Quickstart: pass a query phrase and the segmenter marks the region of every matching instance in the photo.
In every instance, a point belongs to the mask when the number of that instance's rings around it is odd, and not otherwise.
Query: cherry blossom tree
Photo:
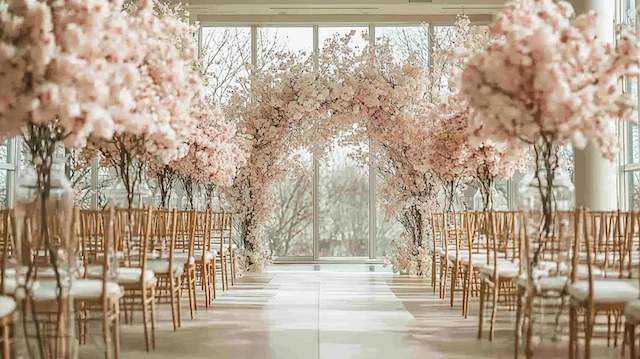
[[[611,159],[615,150],[615,135],[607,128],[613,119],[628,119],[634,109],[633,101],[621,93],[618,82],[621,77],[637,75],[639,58],[638,43],[633,34],[621,32],[616,46],[601,41],[596,35],[596,14],[590,13],[576,17],[570,4],[564,1],[551,0],[510,1],[490,29],[497,39],[489,48],[472,57],[462,75],[462,91],[476,113],[474,127],[478,127],[477,136],[490,138],[517,146],[532,146],[535,157],[535,177],[537,181],[543,216],[539,233],[543,238],[551,231],[556,203],[553,188],[559,162],[558,150],[563,144],[572,143],[580,149],[590,141],[600,148],[604,156]]]
[[[498,178],[503,179],[509,179],[517,172],[524,173],[528,160],[528,155],[523,147],[513,147],[503,142],[499,142],[489,139],[479,141],[475,138],[471,138],[470,147],[470,156],[468,160],[471,164],[473,171],[472,176],[478,185],[482,198],[484,211],[489,211],[493,210],[493,192],[495,183]]]
[[[541,218],[530,233],[537,237],[538,244],[527,267],[527,281],[524,314],[527,325],[526,344],[526,356],[532,357],[531,346],[533,327],[534,269],[538,264],[540,254],[547,240],[553,236],[556,209],[556,178],[560,164],[559,148],[569,143],[580,149],[590,142],[599,148],[605,157],[612,159],[616,148],[614,135],[608,126],[615,120],[627,120],[634,111],[634,102],[622,93],[618,82],[622,76],[637,76],[640,56],[637,37],[625,31],[619,32],[616,46],[604,42],[596,36],[596,13],[589,13],[574,17],[574,10],[568,2],[556,0],[522,0],[508,2],[490,29],[498,38],[489,48],[473,57],[468,63],[462,75],[462,91],[477,115],[476,119],[477,135],[518,146],[532,146],[535,159],[535,182],[541,207],[538,216],[534,214],[533,219]]]
[[[194,201],[193,192],[196,186],[203,186],[210,191],[213,189],[231,186],[235,175],[237,166],[242,166],[246,159],[241,139],[236,133],[236,127],[233,123],[226,121],[221,110],[202,99],[195,108],[193,114],[197,123],[196,130],[187,142],[188,146],[187,154],[183,157],[173,161],[169,165],[175,172],[181,181],[189,202],[190,207],[194,208]]]
[[[239,167],[232,186],[226,193],[240,216],[240,235],[243,240],[245,253],[244,259],[246,267],[251,270],[261,270],[265,264],[266,256],[265,244],[261,234],[262,226],[270,214],[271,201],[270,186],[286,173],[287,160],[294,149],[299,148],[303,135],[311,124],[310,119],[322,118],[327,112],[326,102],[327,90],[322,79],[314,69],[313,62],[307,57],[286,53],[281,53],[276,56],[274,67],[268,71],[254,72],[249,80],[251,85],[248,93],[235,95],[227,109],[227,115],[239,121],[238,128],[240,135],[246,139],[247,162]]]
[[[97,140],[92,143],[101,153],[103,162],[114,168],[122,181],[127,193],[127,204],[130,209],[133,205],[134,193],[142,178],[144,171],[144,163],[156,160],[162,163],[167,163],[176,158],[183,156],[186,151],[185,140],[193,133],[195,126],[192,113],[192,106],[202,97],[202,81],[197,68],[198,61],[197,54],[196,27],[189,24],[181,5],[174,6],[148,1],[128,10],[133,13],[131,29],[143,35],[143,39],[138,45],[145,53],[138,69],[140,79],[133,93],[134,108],[133,113],[122,127],[117,128],[111,140]]]
[[[470,160],[471,152],[469,140],[470,130],[469,125],[471,111],[453,95],[447,98],[448,102],[437,106],[432,106],[428,111],[431,120],[428,144],[425,149],[429,154],[428,159],[429,167],[442,186],[445,196],[444,211],[454,211],[455,207],[459,186],[470,178],[474,169]]]
[[[355,143],[370,142],[369,151],[373,152],[375,167],[382,181],[381,188],[386,216],[397,218],[405,230],[405,236],[393,240],[390,261],[396,270],[421,275],[426,274],[429,269],[427,251],[424,245],[424,220],[426,213],[432,210],[435,203],[435,187],[423,146],[429,134],[427,123],[421,115],[421,103],[426,96],[426,88],[423,80],[428,72],[413,55],[406,61],[398,62],[393,59],[393,49],[388,39],[379,39],[373,47],[366,46],[361,52],[353,51],[349,43],[354,33],[345,37],[331,39],[325,46],[319,67],[326,68],[329,77],[331,118],[327,124],[321,125],[322,136],[329,138],[346,129],[351,129],[347,141]],[[361,153],[358,158],[364,166],[369,164],[369,153]],[[354,131],[354,124],[358,124]]]
[[[142,38],[138,31],[130,31],[132,19],[121,12],[121,1],[91,0],[56,2],[13,0],[0,5],[0,132],[1,138],[22,134],[36,173],[37,201],[16,211],[16,216],[20,218],[33,211],[36,215],[33,225],[39,233],[38,238],[48,253],[48,258],[56,278],[58,311],[62,313],[68,288],[63,288],[59,267],[62,263],[72,266],[72,261],[65,261],[61,252],[72,255],[76,247],[72,242],[73,236],[63,236],[62,244],[54,244],[49,226],[55,219],[61,228],[70,228],[69,216],[49,212],[52,183],[52,169],[56,147],[62,142],[69,147],[83,147],[89,138],[109,139],[121,126],[126,126],[134,107],[133,91],[139,79],[137,66],[143,54],[138,46]],[[18,252],[17,256],[29,270],[21,281],[28,296],[31,287],[34,263],[26,252],[23,257]],[[37,351],[44,358],[44,346],[41,333],[37,330]],[[59,316],[56,331],[67,326],[73,319]],[[15,247],[19,252],[30,244],[23,242]],[[19,244],[22,240],[19,232],[15,238]],[[56,352],[57,357],[71,354]],[[29,350],[33,349],[31,343],[26,343]],[[33,316],[38,328],[37,318]]]
[[[169,208],[172,193],[178,176],[176,171],[170,164],[160,163],[156,161],[153,161],[148,164],[147,171],[149,176],[155,178],[158,189],[160,193],[160,206],[163,208]]]

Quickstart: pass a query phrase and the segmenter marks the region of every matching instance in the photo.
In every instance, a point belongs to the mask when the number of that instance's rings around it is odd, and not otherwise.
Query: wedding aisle
[[[434,294],[425,282],[417,278],[395,275],[380,265],[272,265],[263,274],[249,274],[242,278],[231,291],[219,295],[213,310],[200,309],[194,321],[183,321],[183,326],[175,334],[170,327],[170,313],[161,305],[157,326],[157,350],[150,353],[143,352],[143,346],[139,345],[141,324],[123,325],[123,358],[221,358],[246,359],[271,358],[358,358],[513,358],[511,330],[513,319],[504,317],[498,324],[495,342],[476,339],[478,301],[472,301],[471,314],[466,320],[461,317],[459,305],[452,308]],[[565,356],[567,345],[565,341],[558,343],[547,342],[538,352],[554,357]],[[618,351],[601,347],[593,347],[599,358],[617,357]],[[98,348],[84,347],[80,358],[92,358]],[[188,316],[187,303],[183,302],[183,316]],[[98,330],[94,330],[93,341],[99,342]]]

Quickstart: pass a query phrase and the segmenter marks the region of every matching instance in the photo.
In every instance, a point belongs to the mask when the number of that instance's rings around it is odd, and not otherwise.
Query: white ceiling
[[[476,21],[490,21],[492,15],[502,8],[505,0],[347,0],[188,0],[189,8],[193,16],[202,22],[250,23],[345,22],[380,22],[425,21],[436,22],[451,19],[455,14],[462,13],[468,14]]]

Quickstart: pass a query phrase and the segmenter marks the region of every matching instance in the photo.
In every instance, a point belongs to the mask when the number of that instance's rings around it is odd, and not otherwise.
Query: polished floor
[[[174,333],[171,328],[168,306],[159,305],[156,351],[145,353],[140,324],[123,326],[123,358],[228,358],[232,359],[287,358],[394,358],[513,358],[512,318],[508,312],[500,316],[494,343],[477,339],[477,302],[472,302],[472,315],[466,320],[461,317],[459,304],[452,308],[433,293],[422,279],[394,275],[381,265],[272,265],[265,273],[245,275],[230,291],[220,294],[213,309],[198,311],[195,320],[184,319],[182,328]],[[566,357],[566,341],[545,340],[538,349],[536,357]],[[608,348],[604,343],[596,345],[595,354],[597,358],[620,357],[619,349]],[[83,346],[80,358],[92,358],[99,354],[99,344]],[[100,342],[99,329],[91,339],[95,343]],[[183,318],[188,318],[188,307],[184,302]]]

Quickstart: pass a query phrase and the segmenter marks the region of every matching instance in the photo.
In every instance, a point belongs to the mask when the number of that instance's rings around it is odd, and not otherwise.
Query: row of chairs
[[[233,213],[206,211],[186,211],[145,208],[147,209],[74,210],[69,223],[71,230],[68,235],[56,233],[62,229],[52,225],[54,246],[63,247],[62,238],[73,247],[69,256],[78,263],[76,272],[71,274],[70,298],[73,302],[78,342],[85,345],[92,320],[101,322],[106,358],[120,357],[120,320],[131,323],[136,312],[141,314],[144,328],[145,346],[147,352],[155,347],[155,306],[166,304],[170,306],[173,330],[180,328],[182,321],[181,300],[185,291],[188,298],[190,319],[194,319],[200,296],[206,308],[210,307],[216,296],[216,279],[220,278],[219,287],[224,291],[234,284],[236,273],[236,247],[232,240]],[[10,210],[0,211],[0,233],[2,253],[2,273],[0,285],[0,324],[2,328],[3,357],[10,358],[11,319],[15,310],[16,270],[6,265],[18,255],[25,261],[33,263],[33,278],[27,298],[35,320],[30,324],[45,346],[42,350],[45,357],[56,358],[61,351],[58,338],[64,337],[65,326],[57,320],[51,320],[51,303],[58,301],[53,269],[48,265],[51,252],[44,249],[37,230],[28,216],[22,223]],[[10,312],[3,311],[5,301],[12,308]],[[23,241],[16,241],[17,233],[23,233]],[[20,251],[16,243],[25,249]]]
[[[558,212],[546,219],[542,213],[527,213],[519,211],[432,213],[430,220],[432,243],[432,289],[453,307],[456,302],[461,302],[461,316],[468,317],[471,297],[478,297],[478,339],[485,335],[487,319],[489,340],[493,340],[497,317],[502,310],[515,312],[514,337],[516,358],[522,348],[529,358],[533,353],[533,337],[537,334],[568,338],[570,358],[578,357],[580,341],[584,342],[584,357],[590,358],[592,338],[603,337],[608,345],[618,346],[623,341],[622,354],[626,349],[634,359],[638,342],[636,330],[640,320],[640,213],[617,211],[590,211],[579,209],[574,211]],[[553,330],[543,330],[539,328],[550,325]]]

